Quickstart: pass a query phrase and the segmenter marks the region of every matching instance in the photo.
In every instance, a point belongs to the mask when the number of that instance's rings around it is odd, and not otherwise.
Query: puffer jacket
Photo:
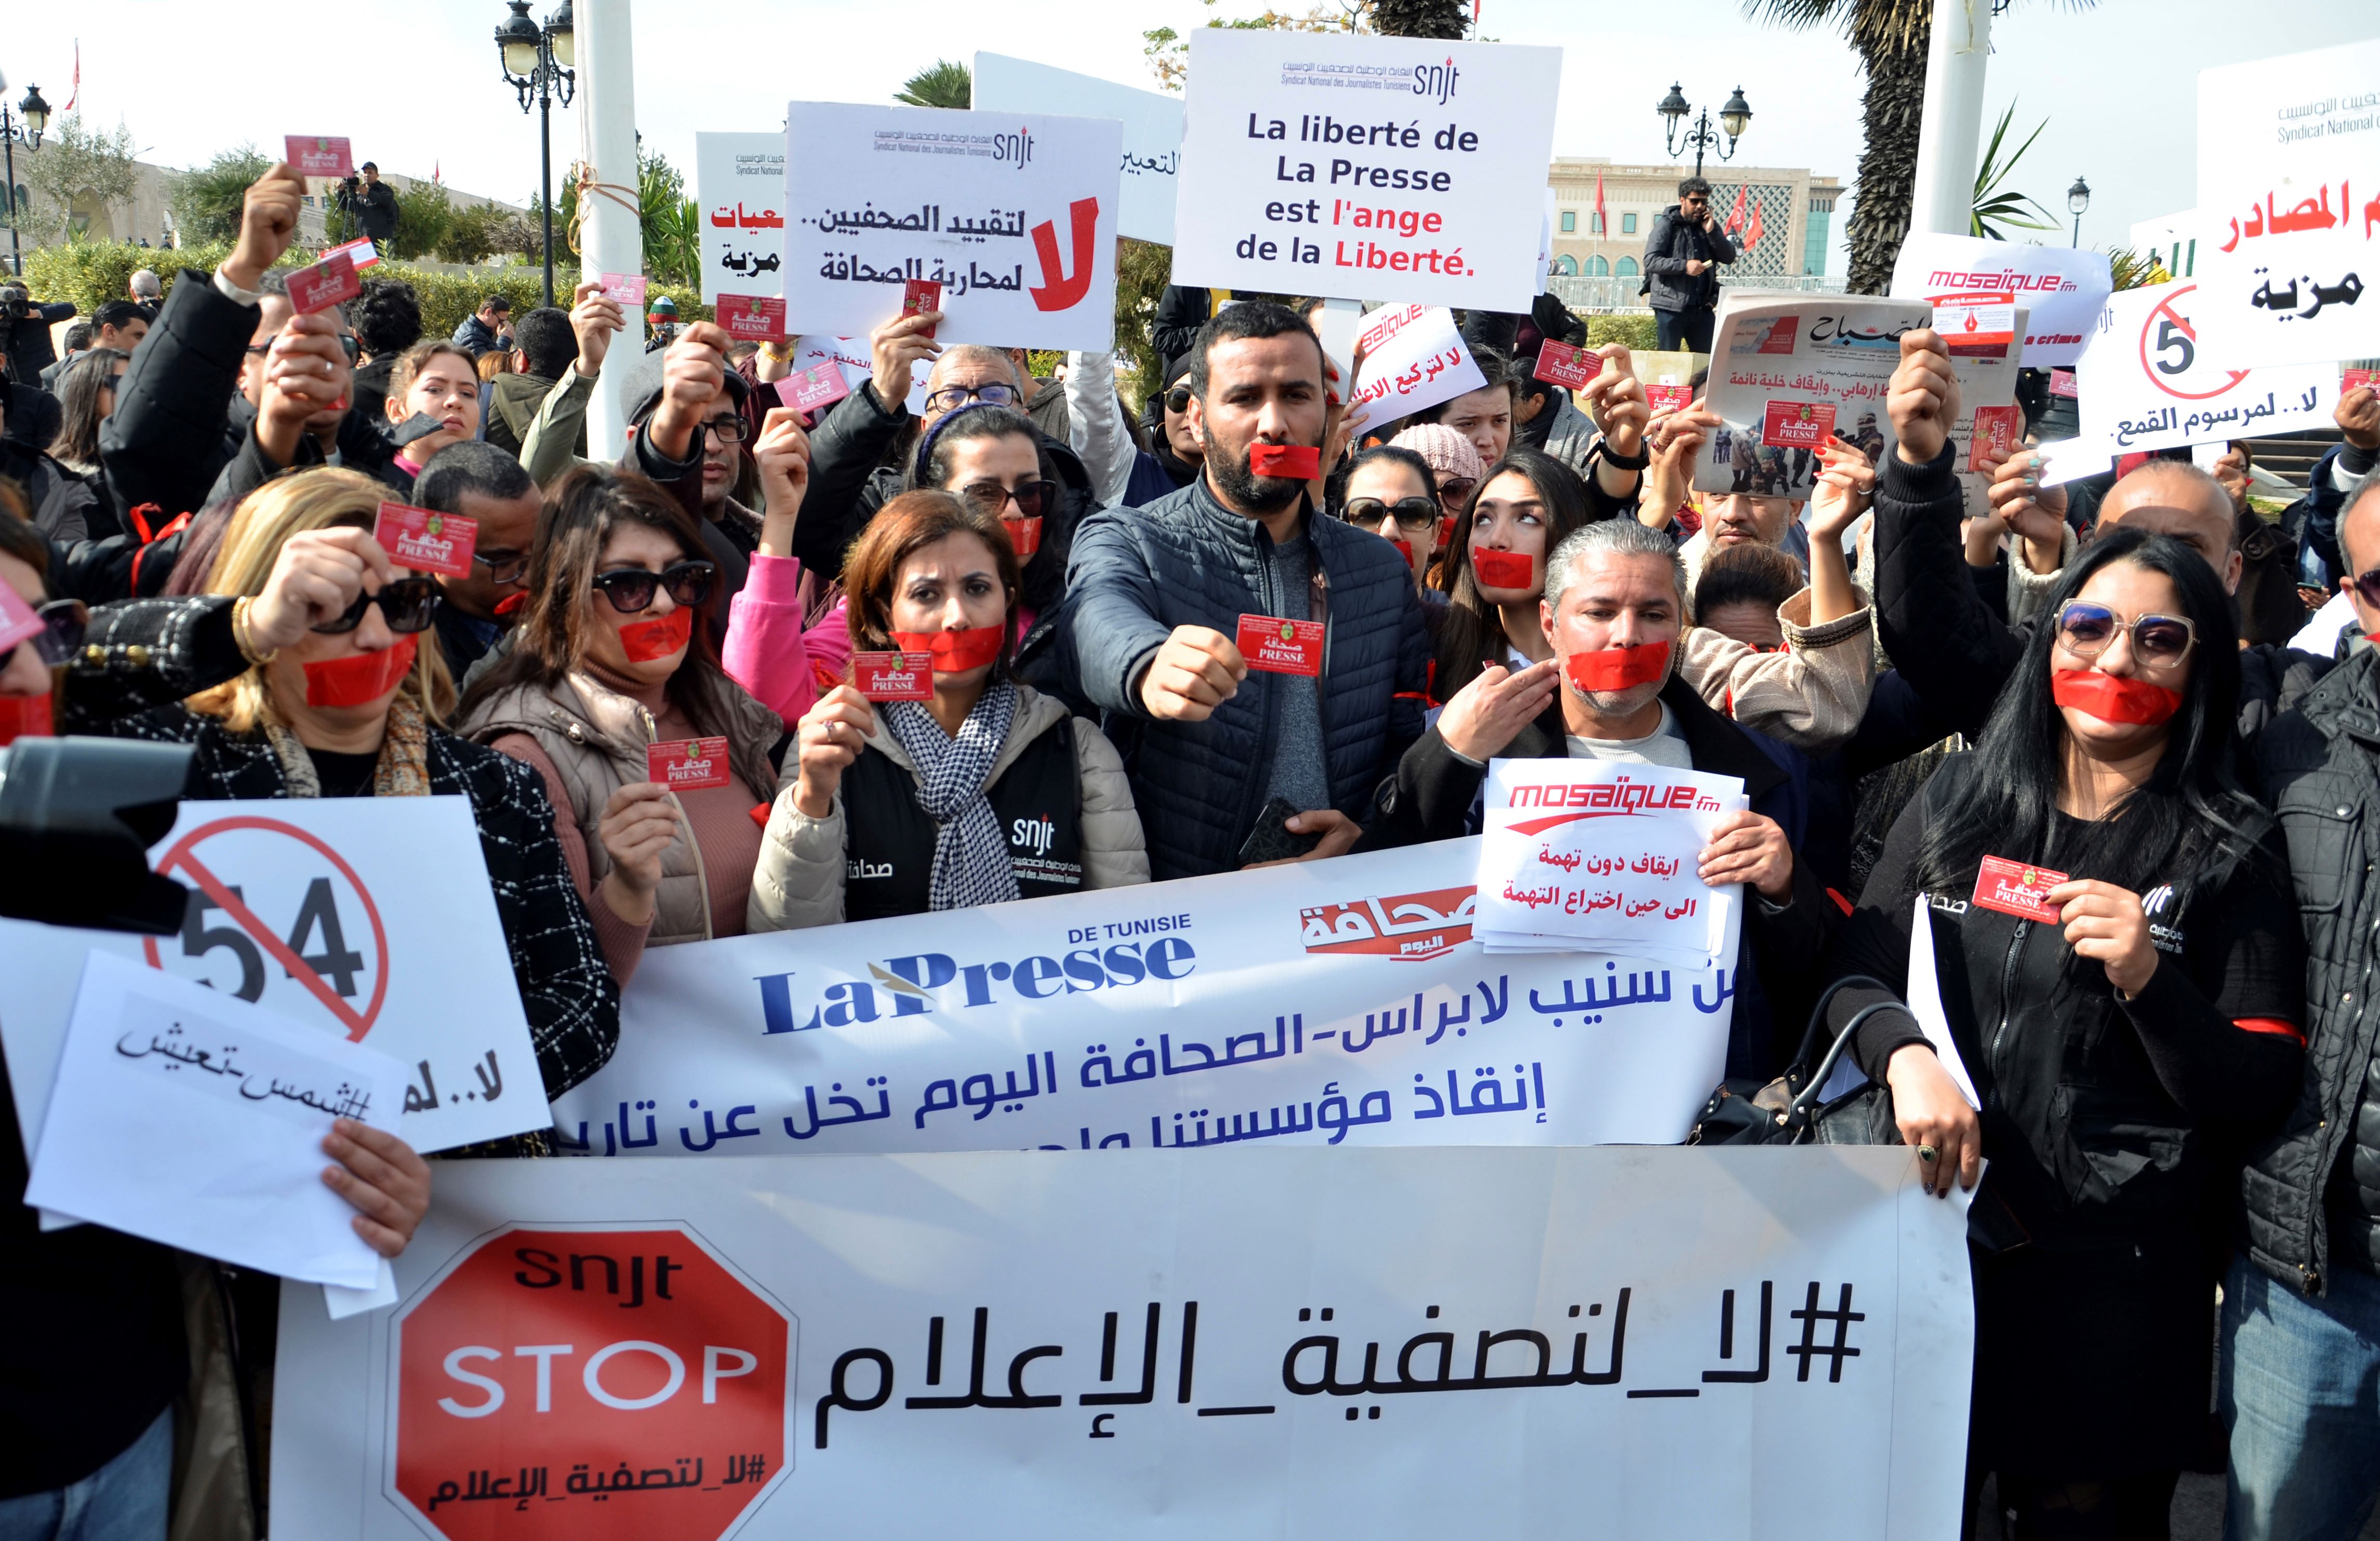
[[[1149,865],[1132,791],[1116,751],[1092,722],[1071,716],[1062,702],[1019,685],[1017,704],[1006,740],[993,764],[987,788],[994,787],[1032,745],[1051,732],[1070,733],[1080,791],[1078,824],[1082,890],[1102,889],[1148,882]],[[844,923],[848,867],[867,855],[855,849],[843,797],[838,794],[828,818],[814,820],[796,808],[790,781],[771,810],[747,911],[748,931],[792,929]],[[915,782],[917,767],[880,715],[866,746],[891,760]]]
[[[2264,789],[2286,835],[2295,892],[2308,951],[2306,1066],[2301,1092],[2277,1135],[2253,1152],[2243,1179],[2243,1250],[2265,1271],[2309,1295],[2325,1294],[2334,1246],[2372,1245],[2370,1235],[2333,1238],[2325,1202],[2334,1170],[2352,1143],[2351,1176],[2363,1212],[2380,1215],[2380,1086],[2372,1083],[2376,1053],[2380,1053],[2380,1015],[2370,1004],[2380,957],[2380,893],[2373,876],[2380,862],[2380,651],[2362,649],[2350,656],[2258,738],[2255,754]],[[2380,1267],[2378,1256],[2360,1262],[2367,1270]]]
[[[1704,230],[1699,223],[1683,218],[1679,205],[1671,204],[1658,215],[1647,238],[1643,263],[1650,294],[1649,306],[1656,310],[1679,312],[1713,305],[1718,294],[1718,275],[1715,267],[1706,267],[1699,274],[1688,274],[1686,261],[1695,259],[1711,264],[1732,263],[1738,256],[1737,249],[1722,229]]]
[[[1138,697],[1140,679],[1158,649],[1179,625],[1200,625],[1235,638],[1239,615],[1278,613],[1270,566],[1271,542],[1262,525],[1222,505],[1201,479],[1138,510],[1112,510],[1095,516],[1078,531],[1068,574],[1068,628],[1081,690],[1100,710],[1125,757],[1158,880],[1230,869],[1261,810],[1278,709],[1273,674],[1252,672],[1208,720],[1196,722],[1152,720]],[[1326,623],[1318,704],[1332,807],[1360,822],[1370,821],[1376,792],[1408,746],[1420,736],[1429,641],[1409,570],[1392,546],[1374,534],[1308,511],[1305,527],[1325,604],[1312,613]]]

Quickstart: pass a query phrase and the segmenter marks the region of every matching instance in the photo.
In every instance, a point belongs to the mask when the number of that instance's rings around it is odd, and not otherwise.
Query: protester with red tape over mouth
[[[1917,895],[1925,894],[1941,1012],[1983,1108],[1974,1110],[1909,1011],[1886,1009],[1859,1030],[1858,1065],[1891,1091],[1894,1117],[1932,1192],[1983,1183],[1968,1216],[1977,1326],[1969,1492],[1990,1472],[2022,1534],[2077,1535],[2162,1535],[2178,1476],[2203,1444],[2210,1390],[2209,1309],[2244,1136],[2284,1112],[2303,1074],[2306,961],[2278,825],[2237,781],[2232,729],[2240,673],[2228,602],[2213,568],[2177,540],[2128,528],[2092,543],[2052,597],[1973,751],[1949,760],[1900,819],[1828,961],[1828,975],[1906,979]],[[1828,1003],[1834,1031],[1897,992],[1852,984]],[[2010,913],[2009,870],[2034,872],[2046,920]]]
[[[844,570],[853,653],[910,652],[930,659],[932,699],[869,699],[851,682],[830,690],[798,724],[798,773],[771,808],[748,912],[752,930],[798,928],[1140,883],[1150,875],[1140,826],[1120,758],[1095,725],[1012,677],[1021,568],[1002,519],[982,503],[940,490],[917,490],[886,503],[851,551]]]

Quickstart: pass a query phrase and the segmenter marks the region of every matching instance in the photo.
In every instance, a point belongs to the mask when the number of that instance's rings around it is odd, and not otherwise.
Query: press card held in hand
[[[1987,855],[1982,858],[1978,880],[1972,902],[1978,906],[2044,923],[2058,923],[2062,906],[2050,904],[2046,897],[2050,890],[2068,880],[2068,874]]]
[[[343,250],[334,250],[319,262],[288,273],[285,289],[297,314],[309,314],[357,297],[361,286],[351,257]]]
[[[1257,614],[1242,614],[1238,620],[1236,644],[1250,670],[1315,676],[1320,674],[1325,628],[1323,623],[1293,620]]]
[[[924,701],[933,699],[932,654],[925,652],[862,651],[852,654],[853,686],[869,701]]]
[[[1535,379],[1558,384],[1570,389],[1584,388],[1600,372],[1603,361],[1600,356],[1589,350],[1548,339],[1542,345],[1534,373]]]
[[[462,579],[470,576],[476,540],[476,520],[467,516],[446,514],[385,501],[380,504],[373,534],[395,565]]]
[[[649,780],[673,792],[724,787],[730,783],[728,741],[723,736],[654,743],[648,747]]]

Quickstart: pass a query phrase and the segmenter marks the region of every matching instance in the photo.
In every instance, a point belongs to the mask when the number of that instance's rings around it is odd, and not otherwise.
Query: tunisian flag
[[[1749,217],[1743,234],[1742,245],[1747,250],[1759,242],[1764,230],[1761,210],[1757,200],[1751,204]]]
[[[1733,205],[1724,225],[1724,230],[1731,235],[1743,228],[1746,221],[1746,186],[1740,185]]]
[[[1609,231],[1605,201],[1603,174],[1598,168],[1595,197],[1596,234],[1608,235]]]

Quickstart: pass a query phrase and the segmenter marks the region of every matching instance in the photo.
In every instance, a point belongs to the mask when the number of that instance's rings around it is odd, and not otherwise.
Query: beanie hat
[[[1435,473],[1448,473],[1475,480],[1485,473],[1476,450],[1469,439],[1446,425],[1431,423],[1410,426],[1389,441],[1392,446],[1410,450],[1419,455]]]

